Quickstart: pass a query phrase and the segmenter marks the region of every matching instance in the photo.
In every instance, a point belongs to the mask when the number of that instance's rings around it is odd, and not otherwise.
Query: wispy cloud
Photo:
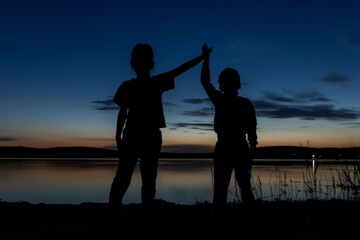
[[[309,90],[296,94],[295,95],[295,99],[296,97],[299,101],[299,102],[303,101],[304,102],[316,102],[314,101],[321,102],[329,102],[333,101],[320,92],[314,89],[310,90]]]
[[[163,103],[164,109],[168,112],[173,112],[174,109],[179,107],[178,106],[178,105],[174,103],[168,101],[164,101]]]
[[[174,103],[168,101],[164,101],[163,104],[165,107],[178,107],[178,105]]]
[[[0,142],[8,142],[17,141],[18,139],[17,138],[9,137],[0,137]]]
[[[210,103],[210,99],[208,98],[189,98],[181,100],[186,103],[195,104]]]
[[[323,119],[335,121],[359,119],[360,115],[360,111],[358,109],[346,108],[337,108],[332,104],[327,104],[334,101],[317,90],[313,89],[300,91],[284,90],[283,95],[275,92],[264,92],[262,97],[260,99],[252,101],[253,104],[259,117],[276,118],[298,118],[304,120],[310,120]]]
[[[349,126],[351,128],[359,128],[360,126],[360,122],[350,122],[346,123],[341,123],[341,125]]]
[[[200,105],[205,106],[196,110],[187,110],[182,112],[183,115],[187,116],[198,117],[202,117],[213,116],[214,114],[214,108],[209,98],[189,98],[181,100],[183,101],[183,102],[195,105]]]
[[[323,119],[336,121],[345,120],[354,120],[360,118],[360,112],[352,109],[342,108],[337,109],[332,105],[324,105],[320,104],[316,105],[289,105],[279,104],[262,100],[258,101],[253,101],[256,111],[258,116],[262,117],[273,118],[299,118],[303,120],[312,120]]]
[[[269,100],[280,102],[288,102],[286,103],[293,102],[297,102],[297,100],[293,98],[281,95],[281,94],[274,92],[264,92],[263,94],[264,98],[268,99]]]
[[[342,74],[334,72],[327,75],[316,80],[323,82],[330,83],[344,83],[348,81],[349,79],[348,77]]]
[[[204,117],[213,116],[214,114],[214,108],[210,107],[206,107],[196,110],[188,110],[183,112],[182,114],[187,116],[198,117]]]
[[[119,110],[119,107],[112,101],[112,97],[110,95],[107,100],[98,100],[92,101],[90,102],[94,105],[91,107],[95,110],[110,111]]]
[[[119,110],[119,108],[112,100],[113,96],[109,96],[107,100],[99,100],[91,101],[91,102],[93,106],[91,107],[95,110],[110,111]],[[172,110],[170,109],[178,106],[174,103],[173,103],[166,101],[167,102],[163,102],[164,107],[168,108],[166,109],[168,110]]]
[[[267,101],[271,101],[287,103],[297,103],[318,102],[328,102],[333,101],[322,94],[322,93],[314,89],[308,89],[300,92],[298,91],[296,92],[288,90],[284,90],[282,94],[275,92],[263,92],[263,98],[267,100]]]
[[[301,91],[297,90],[290,90],[286,89],[281,93],[268,91],[263,93],[261,99],[253,101],[258,117],[277,118],[299,118],[303,120],[308,120],[325,119],[334,121],[347,120],[353,120],[360,117],[360,112],[354,109],[342,108],[337,109],[333,104],[323,104],[326,103],[334,102],[316,89],[306,89]],[[205,107],[195,110],[184,111],[182,114],[187,116],[196,117],[210,117],[214,116],[214,106]],[[199,124],[179,123],[173,125],[173,130],[181,127],[185,127],[193,129],[212,130],[212,126],[206,126],[205,128]],[[207,99],[185,99],[184,101],[194,104],[201,104],[208,101]]]
[[[188,128],[196,130],[213,131],[213,124],[209,123],[188,123],[181,122],[177,123],[169,124],[170,125],[172,130],[177,130],[179,128]]]

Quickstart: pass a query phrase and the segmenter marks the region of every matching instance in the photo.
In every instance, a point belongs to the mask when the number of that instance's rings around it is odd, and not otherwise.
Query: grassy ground
[[[155,206],[155,213],[151,224],[145,224],[139,204],[131,204],[125,205],[121,213],[114,217],[108,209],[106,204],[98,203],[85,203],[77,205],[55,204],[32,204],[21,202],[12,203],[8,202],[0,202],[0,239],[4,240],[13,239],[108,239],[186,239],[309,239],[360,239],[359,217],[360,213],[360,201],[318,201],[310,200],[302,202],[277,201],[273,202],[257,202],[257,207],[254,218],[250,220],[244,216],[241,203],[229,203],[227,216],[223,225],[219,226],[210,220],[211,208],[211,203],[200,203],[192,205],[180,205],[163,201],[157,200]]]

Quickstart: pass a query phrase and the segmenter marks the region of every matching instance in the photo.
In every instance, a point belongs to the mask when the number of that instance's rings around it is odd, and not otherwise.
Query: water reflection
[[[27,201],[33,203],[71,203],[75,204],[83,202],[107,202],[110,186],[117,167],[116,159],[104,160],[57,160],[53,159],[43,160],[17,160],[0,160],[0,199],[7,201]],[[252,179],[255,196],[265,200],[273,200],[284,198],[291,200],[299,200],[309,197],[309,192],[304,191],[304,180],[308,180],[313,187],[320,187],[318,182],[331,185],[340,166],[331,162],[318,162],[316,174],[313,173],[312,162],[308,164],[298,163],[292,164],[279,161],[272,164],[266,161],[260,161],[253,166]],[[196,201],[212,201],[212,165],[210,160],[162,160],[159,166],[156,197],[172,202],[184,204],[192,204]],[[141,179],[138,166],[133,176],[131,185],[124,198],[124,203],[140,203],[140,193]],[[228,199],[230,201],[237,199],[234,181],[232,179]],[[329,192],[325,192],[317,197],[326,198]],[[342,193],[338,192],[333,196],[341,199]],[[316,181],[314,186],[314,176]]]

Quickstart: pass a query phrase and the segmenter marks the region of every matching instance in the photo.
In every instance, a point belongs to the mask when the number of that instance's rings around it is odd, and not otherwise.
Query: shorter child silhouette
[[[213,214],[215,218],[221,220],[224,216],[228,190],[232,172],[235,171],[235,178],[241,190],[241,196],[246,210],[253,210],[254,204],[254,197],[251,188],[250,178],[252,163],[252,153],[256,150],[257,141],[256,126],[257,124],[255,110],[249,99],[239,96],[237,91],[241,88],[240,77],[238,73],[235,69],[229,68],[224,69],[219,76],[219,85],[220,91],[215,89],[210,80],[209,59],[209,51],[206,45],[202,48],[207,55],[204,60],[201,73],[201,83],[207,94],[215,107],[214,128],[218,139],[215,147],[214,156],[214,177]]]

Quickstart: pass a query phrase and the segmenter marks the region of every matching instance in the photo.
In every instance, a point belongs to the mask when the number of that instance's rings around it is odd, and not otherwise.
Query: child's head
[[[139,43],[133,48],[131,56],[131,66],[135,71],[137,74],[142,73],[148,73],[152,69],[154,65],[153,56],[153,51],[150,45],[146,44],[141,44]]]
[[[237,92],[241,88],[240,77],[238,73],[235,69],[230,68],[226,68],[220,73],[218,82],[219,82],[220,91],[224,92],[225,93],[232,93]]]

